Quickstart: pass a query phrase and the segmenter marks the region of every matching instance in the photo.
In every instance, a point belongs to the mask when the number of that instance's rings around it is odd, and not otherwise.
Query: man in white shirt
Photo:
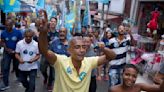
[[[38,43],[32,39],[34,35],[33,31],[29,30],[28,29],[25,33],[24,39],[18,42],[16,46],[16,50],[15,53],[16,51],[15,57],[18,59],[19,63],[19,67],[18,67],[20,71],[20,75],[19,76],[20,80],[25,88],[26,88],[25,92],[35,92],[35,79],[37,74],[38,64],[37,66],[37,61],[40,57],[38,47]],[[28,79],[29,76],[29,81]]]

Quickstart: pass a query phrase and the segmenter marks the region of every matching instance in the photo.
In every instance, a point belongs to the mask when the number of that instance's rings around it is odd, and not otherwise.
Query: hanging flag
[[[109,3],[109,0],[98,0],[98,2],[103,3]]]
[[[69,6],[66,8],[70,8],[66,10],[68,10],[66,14],[65,15],[65,24],[64,25],[67,29],[67,38],[69,41],[72,37],[72,33],[75,22],[76,14],[76,9],[75,2],[71,0],[69,2]]]
[[[36,10],[39,10],[44,8],[45,6],[45,0],[38,0],[38,1],[36,4]],[[37,1],[37,0],[36,0],[36,1]]]
[[[75,13],[72,11],[69,12],[69,13],[65,15],[65,22],[64,26],[67,30],[67,38],[69,41],[72,37],[73,26],[75,22]]]
[[[65,1],[62,1],[62,3],[60,5],[62,12],[61,10],[62,14],[62,18],[61,16],[62,20],[61,18],[62,22],[61,26],[64,26],[65,25],[65,21],[66,9]]]
[[[47,13],[48,19],[49,21],[51,17],[56,17],[57,15],[57,13],[51,5],[45,5],[45,9]]]
[[[101,3],[107,3],[105,4],[109,3],[110,0],[90,0],[88,1],[93,1]]]
[[[19,12],[23,11],[28,12],[34,12],[36,9],[36,7],[44,8],[44,0],[1,0],[0,3],[0,7],[4,7],[0,9],[4,10],[2,11],[7,13],[8,12]]]
[[[111,0],[109,10],[110,13],[123,14],[124,13],[125,5],[125,0]]]
[[[73,26],[74,21],[75,23],[75,14],[72,12],[68,13],[70,14],[66,14],[65,19],[65,26],[68,28],[72,28]]]
[[[20,9],[21,4],[20,1],[16,0],[3,0],[4,2],[4,6],[2,10],[4,11],[2,12],[7,12],[20,11],[21,7]]]
[[[3,10],[4,6],[4,0],[0,0],[0,9]]]
[[[86,0],[86,7],[84,13],[83,22],[82,20],[82,25],[85,26],[91,25],[91,20],[90,11],[89,2],[90,1]]]
[[[66,5],[65,1],[61,3],[63,3],[62,6],[62,10],[61,8],[62,12],[62,18],[61,16],[62,23],[60,24],[68,29],[66,30],[69,30],[73,28],[73,24],[75,23],[75,19],[76,15],[75,16],[76,11],[75,13],[76,8],[75,10],[76,7],[75,6],[71,6],[73,5],[72,2],[69,2],[69,4],[72,4],[68,6],[70,7],[66,7]],[[68,9],[67,8],[69,8],[69,12]]]
[[[75,32],[80,33],[81,31],[81,4],[82,6],[81,0],[77,0],[76,2],[75,0],[75,7],[76,11],[75,9],[76,14],[75,12],[76,15],[75,20],[76,18],[75,23]]]

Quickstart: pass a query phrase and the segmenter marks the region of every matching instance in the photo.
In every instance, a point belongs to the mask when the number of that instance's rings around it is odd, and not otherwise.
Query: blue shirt
[[[9,48],[13,50],[15,50],[17,42],[22,39],[22,32],[21,34],[20,30],[13,29],[13,31],[11,32],[6,31],[8,30],[3,30],[3,32],[1,34],[1,39],[5,41],[4,42],[7,48]]]
[[[109,45],[109,39],[105,38],[102,39],[102,40],[104,43],[107,48]]]
[[[96,56],[96,52],[94,52],[93,44],[92,43],[90,47],[87,51],[85,57],[89,57]],[[93,69],[91,73],[91,76],[93,77],[97,76],[96,75],[97,70],[95,69]]]
[[[54,37],[58,37],[58,32],[54,31],[56,32],[50,32],[52,31],[48,32],[47,36],[48,34],[47,38],[48,36],[48,42],[52,41],[56,38]]]
[[[69,56],[68,50],[67,52],[68,45],[65,45],[58,39],[54,40],[50,45],[50,49],[54,52],[58,54],[65,55]]]

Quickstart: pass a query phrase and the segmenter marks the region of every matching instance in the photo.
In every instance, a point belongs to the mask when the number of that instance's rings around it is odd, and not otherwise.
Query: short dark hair
[[[82,28],[87,29],[87,27],[86,26],[82,26]]]
[[[6,20],[7,22],[8,20],[11,26],[15,24],[15,21],[10,17],[9,16]]]
[[[29,29],[25,29],[24,36],[28,33],[32,33],[33,37],[34,35],[34,34],[33,30],[28,28]]]
[[[125,71],[125,69],[129,68],[133,68],[134,69],[138,72],[136,73],[139,73],[139,71],[138,67],[132,64],[126,64],[123,69],[123,74]]]
[[[77,36],[81,36],[82,38],[82,34],[81,33],[77,33],[77,32],[72,36],[76,37]]]
[[[53,19],[55,19],[57,23],[57,18],[56,17],[52,17],[51,16],[50,21]]]
[[[83,35],[81,36],[83,37],[91,37],[87,34]]]
[[[16,29],[17,28],[21,28],[21,24],[17,22],[15,24]]]

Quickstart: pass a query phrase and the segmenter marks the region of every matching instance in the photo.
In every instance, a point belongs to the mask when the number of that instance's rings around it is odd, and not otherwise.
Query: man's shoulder
[[[164,76],[164,62],[162,62],[160,68],[159,73],[163,74]]]
[[[18,40],[17,44],[22,45],[24,43],[23,39],[19,41]]]
[[[85,60],[88,60],[98,58],[100,56],[93,56],[89,57],[84,57]]]
[[[70,61],[70,57],[65,56],[67,55],[63,55],[57,54],[55,52],[55,54],[57,58],[57,59],[55,63],[56,66],[58,62],[59,65],[59,63],[63,65],[68,64],[65,62],[69,62]]]
[[[51,44],[55,44],[60,42],[61,41],[57,38],[55,39],[53,39]]]
[[[33,41],[33,45],[38,45],[38,42],[34,40],[31,41]]]
[[[134,88],[139,89],[140,89],[144,86],[142,85],[146,85],[143,83],[135,83]]]
[[[113,87],[109,88],[108,92],[121,92],[121,86],[119,85],[115,85],[117,86],[111,86]]]
[[[1,35],[3,35],[7,33],[7,30],[2,30]]]
[[[65,55],[57,54],[55,52],[55,54],[57,57],[57,59],[69,59],[69,57]]]
[[[16,36],[21,37],[19,36],[23,37],[22,36],[21,30],[13,29],[12,34],[14,36]]]
[[[15,29],[14,27],[13,32],[17,33],[21,33],[21,30],[17,29]]]
[[[115,42],[117,41],[116,38],[116,37],[114,37],[110,39],[109,42],[112,42],[110,43]]]
[[[95,68],[97,65],[97,61],[98,63],[99,56],[93,56],[91,57],[84,57],[83,62],[85,62],[85,64],[88,64],[92,66],[92,64]],[[96,66],[95,67],[95,65],[96,65]]]

